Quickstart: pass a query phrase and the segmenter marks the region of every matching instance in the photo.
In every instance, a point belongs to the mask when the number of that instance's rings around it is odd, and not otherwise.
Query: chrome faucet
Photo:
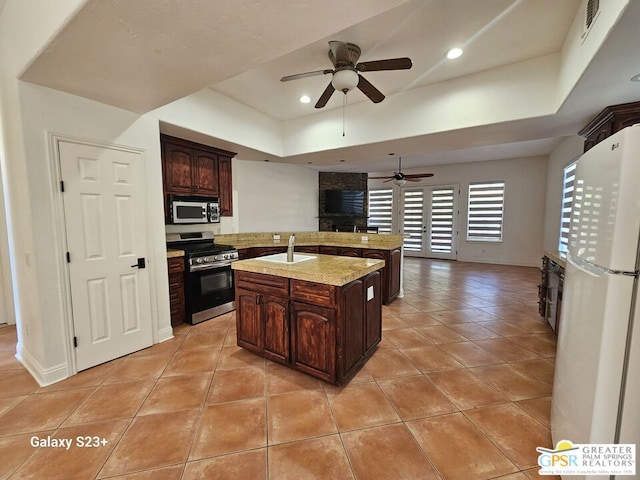
[[[289,263],[293,262],[294,258],[294,252],[295,234],[291,234],[289,238],[287,253],[287,262]]]

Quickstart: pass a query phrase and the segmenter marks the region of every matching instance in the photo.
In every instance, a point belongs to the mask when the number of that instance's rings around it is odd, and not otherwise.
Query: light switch
[[[374,297],[374,290],[373,286],[369,286],[367,289],[367,301],[369,301],[373,299]]]

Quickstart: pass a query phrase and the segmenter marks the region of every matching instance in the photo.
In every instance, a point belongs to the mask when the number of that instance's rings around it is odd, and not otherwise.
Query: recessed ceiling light
[[[341,159],[340,162],[341,163],[343,163],[347,161],[345,159]]]
[[[302,103],[310,103],[311,100],[309,96],[308,95],[304,95],[300,97],[299,101]]]
[[[634,76],[631,79],[631,81],[636,82],[640,82],[640,74],[638,74]]]
[[[463,50],[460,48],[455,47],[457,48],[453,48],[447,52],[446,57],[449,59],[455,59],[459,57],[463,54]]]
[[[269,159],[265,159],[262,161],[266,162],[270,162],[270,160]]]

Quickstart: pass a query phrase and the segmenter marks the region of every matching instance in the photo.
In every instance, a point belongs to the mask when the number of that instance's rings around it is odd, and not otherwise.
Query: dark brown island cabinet
[[[236,271],[236,306],[237,340],[238,345],[258,355],[339,386],[352,377],[371,355],[381,339],[381,275],[379,271],[374,271],[342,286],[337,286],[245,271]]]

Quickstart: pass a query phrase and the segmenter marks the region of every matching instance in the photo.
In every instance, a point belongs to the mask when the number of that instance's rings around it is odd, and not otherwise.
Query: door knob
[[[142,269],[146,268],[146,261],[144,257],[142,257],[137,259],[137,263],[133,265],[131,265],[132,269],[133,267],[137,268]]]

